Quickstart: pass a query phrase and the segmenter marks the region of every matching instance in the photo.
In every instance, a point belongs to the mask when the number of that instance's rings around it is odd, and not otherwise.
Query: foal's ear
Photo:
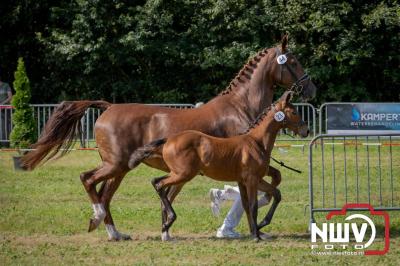
[[[282,95],[280,99],[282,102],[283,106],[287,105],[286,104],[286,103],[290,103],[292,99],[293,95],[293,92],[291,91],[285,91],[283,95]]]
[[[287,33],[282,37],[281,44],[281,51],[282,53],[286,53],[286,52],[288,48],[288,35]]]

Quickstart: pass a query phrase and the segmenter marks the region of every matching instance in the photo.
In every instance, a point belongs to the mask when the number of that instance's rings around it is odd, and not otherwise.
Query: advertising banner
[[[370,133],[375,134],[396,133],[400,133],[400,103],[347,103],[343,104],[331,104],[327,105],[327,134],[365,134]]]

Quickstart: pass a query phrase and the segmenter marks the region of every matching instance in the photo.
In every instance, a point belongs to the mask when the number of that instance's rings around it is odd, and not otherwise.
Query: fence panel
[[[326,212],[334,210],[339,210],[347,203],[367,203],[372,205],[377,210],[400,210],[400,158],[400,134],[396,134],[378,135],[369,134],[367,135],[319,135],[312,140],[309,145],[309,185],[311,222],[314,222],[314,213],[319,212]]]
[[[5,142],[9,142],[9,137],[12,127],[12,113],[13,109],[8,105],[0,105],[0,143]]]
[[[314,106],[308,103],[294,103],[293,105],[295,106],[302,119],[307,125],[310,130],[310,136],[312,137],[316,136],[317,132],[317,125],[316,110]],[[300,139],[293,136],[292,133],[289,134],[290,138],[281,137],[284,135],[284,131],[282,129],[279,134],[282,136],[277,140],[280,141],[299,141]]]
[[[81,145],[85,147],[89,146],[89,143],[95,139],[94,128],[95,123],[98,117],[101,115],[102,111],[98,109],[89,108],[85,113],[81,120]],[[13,108],[9,105],[0,105],[0,143],[9,143],[9,136],[13,126],[12,121]],[[58,105],[59,104],[34,104],[30,106],[34,109],[34,118],[36,122],[37,128],[37,132],[38,136],[43,132],[44,126]],[[151,105],[160,106],[172,108],[185,109],[190,108],[194,108],[194,105],[190,104],[148,104]]]

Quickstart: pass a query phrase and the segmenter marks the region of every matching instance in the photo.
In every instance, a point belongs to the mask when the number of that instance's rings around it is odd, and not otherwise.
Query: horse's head
[[[309,129],[306,123],[302,119],[295,106],[291,104],[291,100],[293,95],[293,91],[286,91],[281,97],[274,107],[275,109],[275,117],[274,115],[275,120],[284,122],[282,124],[282,128],[287,128],[294,132],[302,137],[307,137],[309,133]]]
[[[299,95],[305,101],[314,97],[316,93],[316,87],[313,83],[308,75],[304,70],[302,66],[296,58],[288,49],[288,35],[284,35],[282,39],[280,47],[276,47],[274,50],[274,59],[272,62],[272,68],[270,74],[272,79],[274,83],[287,89],[294,92],[294,94]]]

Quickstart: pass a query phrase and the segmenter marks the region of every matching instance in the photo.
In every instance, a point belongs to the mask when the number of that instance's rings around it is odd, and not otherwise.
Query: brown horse
[[[255,126],[249,129],[246,134],[225,138],[213,137],[198,131],[191,130],[182,132],[164,139],[157,140],[136,150],[132,155],[128,165],[133,168],[143,161],[150,158],[156,152],[160,153],[171,172],[165,176],[153,179],[152,183],[167,211],[167,218],[162,225],[162,240],[170,240],[169,229],[175,220],[176,215],[167,196],[166,189],[173,185],[182,186],[200,173],[218,181],[238,181],[243,206],[247,215],[251,234],[255,239],[260,239],[260,229],[271,222],[274,213],[281,199],[280,191],[274,186],[263,180],[268,170],[270,158],[276,137],[280,129],[288,128],[302,137],[308,136],[309,130],[293,105],[289,103],[292,92],[285,92],[278,102],[265,110],[255,122]],[[265,192],[275,199],[268,213],[258,226],[256,225],[258,208],[257,203],[257,190]]]
[[[274,89],[277,85],[297,91],[304,99],[312,98],[315,94],[316,89],[297,60],[287,49],[288,38],[284,35],[281,46],[262,50],[247,63],[226,89],[221,94],[199,108],[185,110],[181,110],[137,104],[112,104],[102,101],[83,101],[63,102],[50,118],[40,138],[33,146],[34,150],[25,155],[22,160],[27,169],[34,169],[39,163],[54,157],[61,149],[67,151],[75,137],[80,120],[87,108],[92,107],[106,109],[96,122],[95,129],[97,146],[103,163],[96,168],[81,174],[81,180],[92,202],[94,210],[94,217],[90,220],[89,231],[95,230],[104,219],[110,240],[129,239],[129,236],[122,234],[116,230],[110,211],[110,201],[125,175],[130,169],[128,165],[129,156],[138,148],[154,140],[167,137],[173,134],[190,129],[197,130],[213,136],[223,137],[234,136],[245,130],[252,121],[268,106],[272,103]],[[149,166],[168,171],[161,157],[145,161]],[[279,181],[281,172],[271,166],[268,175]],[[179,186],[172,188],[169,195],[171,202],[180,190]],[[96,185],[103,182],[97,193]]]

